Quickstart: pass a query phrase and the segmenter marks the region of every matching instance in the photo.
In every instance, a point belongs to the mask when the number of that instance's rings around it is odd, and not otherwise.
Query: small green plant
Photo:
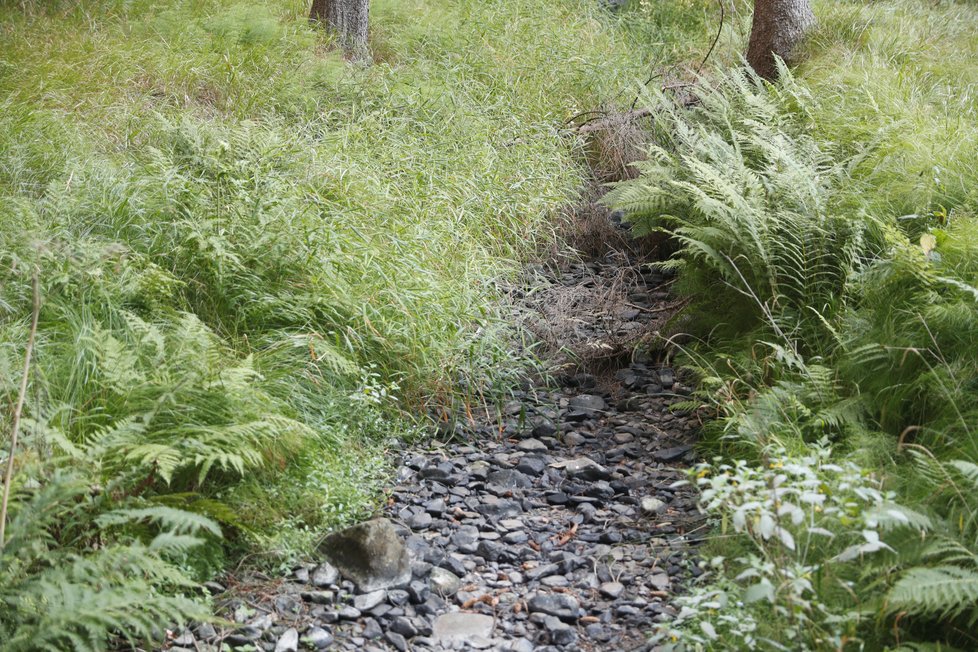
[[[713,566],[728,565],[725,571],[736,578],[721,595],[712,587],[680,601],[684,608],[675,623],[658,634],[659,641],[671,641],[676,650],[723,649],[727,634],[736,635],[746,649],[839,649],[855,637],[861,616],[854,601],[839,598],[857,588],[858,568],[881,552],[894,552],[882,537],[893,528],[930,529],[930,519],[893,503],[896,493],[880,490],[880,480],[851,462],[834,462],[831,448],[823,442],[809,447],[809,454],[792,456],[774,445],[763,452],[767,466],[755,467],[742,460],[730,465],[719,460],[699,465],[689,472],[700,489],[700,507],[719,523],[719,536],[739,535],[747,544],[744,556],[734,559],[715,558]],[[724,606],[735,605],[738,611],[732,618]],[[739,612],[751,614],[745,621]]]

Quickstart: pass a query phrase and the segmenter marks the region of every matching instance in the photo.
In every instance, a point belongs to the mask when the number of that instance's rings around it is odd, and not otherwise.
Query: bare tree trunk
[[[368,55],[368,30],[369,0],[313,0],[310,16],[310,20],[317,22],[325,22],[329,28],[335,30],[343,47],[353,59],[366,59]]]
[[[812,11],[809,0],[755,0],[752,26],[747,54],[747,60],[751,67],[763,78],[770,80],[777,78],[776,55],[789,64],[793,63],[798,44],[815,24],[815,17]]]

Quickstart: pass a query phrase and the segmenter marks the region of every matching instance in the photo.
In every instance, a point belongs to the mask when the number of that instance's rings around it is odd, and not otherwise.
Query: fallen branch
[[[38,324],[40,307],[40,297],[38,271],[35,267],[32,279],[33,303],[32,321],[27,343],[21,383],[13,415],[10,447],[4,479],[2,501],[0,505],[0,551],[5,546],[5,533],[9,496],[13,476],[15,456],[20,420],[26,395],[30,366]]]

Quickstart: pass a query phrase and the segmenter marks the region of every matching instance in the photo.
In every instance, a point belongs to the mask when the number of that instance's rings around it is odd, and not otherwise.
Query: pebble
[[[654,497],[646,496],[641,499],[640,508],[643,514],[648,515],[654,515],[664,510],[666,505],[665,502]]]
[[[369,611],[384,602],[387,598],[388,594],[386,590],[379,590],[355,596],[353,603],[354,607],[361,612]]]
[[[339,579],[339,571],[332,565],[327,563],[323,563],[316,568],[310,579],[310,583],[317,588],[322,588],[335,585]]]
[[[280,636],[274,648],[274,652],[297,652],[298,649],[299,639],[298,631],[294,628],[289,628]]]
[[[561,593],[545,593],[535,595],[528,601],[528,609],[532,612],[539,612],[565,620],[576,620],[580,609],[580,605],[577,599],[567,594]]]
[[[547,446],[541,440],[534,438],[529,438],[521,441],[517,444],[517,448],[522,451],[531,452],[545,452],[549,450]]]
[[[433,626],[433,635],[436,640],[443,642],[468,641],[476,637],[489,638],[494,627],[494,617],[481,614],[456,612],[444,614],[435,619]]]
[[[461,581],[458,576],[450,571],[443,568],[436,567],[432,569],[430,579],[430,585],[432,590],[444,597],[452,596],[457,593],[461,585]]]

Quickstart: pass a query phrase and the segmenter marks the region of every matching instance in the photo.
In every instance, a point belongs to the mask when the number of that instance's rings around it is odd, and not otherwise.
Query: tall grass
[[[228,556],[247,549],[275,565],[302,553],[323,532],[374,509],[386,476],[384,448],[392,439],[415,437],[429,410],[461,401],[484,400],[518,368],[494,306],[493,282],[553,235],[549,216],[575,197],[586,179],[574,139],[560,130],[567,119],[607,98],[623,98],[651,64],[638,46],[643,33],[589,0],[372,1],[372,66],[345,63],[324,33],[308,25],[306,4],[289,0],[84,1],[0,3],[0,390],[10,395],[23,342],[31,271],[39,268],[44,304],[14,494],[12,532],[18,545],[5,548],[0,568],[0,639],[26,641],[46,630],[56,646],[99,647],[109,632],[134,619],[133,635],[150,635],[154,621],[200,615],[199,604],[167,596],[193,591],[189,581],[219,569]],[[692,20],[668,33],[668,61],[697,46],[703,3],[696,1],[673,11]],[[65,581],[74,590],[45,619],[30,607]],[[104,617],[79,611],[105,573]],[[142,591],[164,596],[142,615],[121,607]],[[43,498],[65,526],[25,518]],[[132,565],[110,576],[104,566],[118,560],[102,550],[132,557]]]

